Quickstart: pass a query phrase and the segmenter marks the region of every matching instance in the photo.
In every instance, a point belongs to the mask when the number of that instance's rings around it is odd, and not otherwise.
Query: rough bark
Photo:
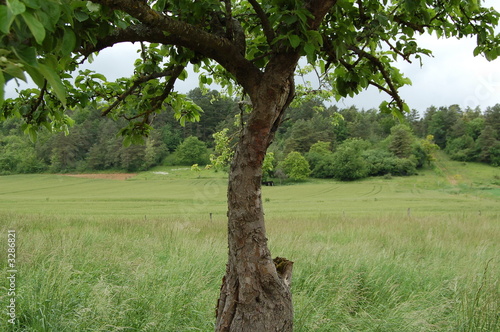
[[[261,196],[262,164],[267,148],[273,139],[274,133],[293,94],[293,78],[285,73],[293,73],[296,60],[288,58],[289,68],[284,68],[282,63],[277,61],[276,69],[268,71],[256,85],[255,93],[250,95],[253,105],[253,109],[240,138],[230,172],[228,192],[228,239],[229,249],[228,262],[217,307],[216,331],[246,331],[250,332],[269,331],[293,331],[293,310],[290,286],[291,280],[292,262],[282,258],[272,259],[267,242]],[[271,75],[274,70],[279,74]]]

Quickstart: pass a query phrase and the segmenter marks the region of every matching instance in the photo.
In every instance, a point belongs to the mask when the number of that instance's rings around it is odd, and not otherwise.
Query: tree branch
[[[309,28],[312,30],[317,30],[325,16],[328,12],[337,2],[337,0],[309,0],[306,5],[307,9],[311,12],[314,18],[309,21]]]
[[[142,84],[150,80],[168,76],[173,77],[175,76],[174,82],[183,70],[184,66],[178,66],[182,68],[179,73],[177,73],[178,69],[176,68],[169,68],[163,72],[153,73],[149,75],[144,75],[139,77],[133,84],[130,88],[116,98],[116,100],[101,113],[102,116],[106,116],[131,94]]]
[[[111,9],[123,11],[143,23],[117,31],[117,33],[98,42],[96,47],[85,47],[86,51],[105,48],[121,41],[142,41],[156,42],[164,44],[182,46],[201,54],[216,61],[236,77],[239,83],[246,89],[251,89],[251,81],[256,82],[261,74],[259,69],[241,54],[241,49],[229,39],[205,31],[195,26],[155,11],[144,1],[131,0],[91,0],[94,2],[111,8]]]
[[[389,88],[390,89],[382,88],[382,90],[389,94],[395,101],[399,109],[402,111],[404,110],[404,102],[400,97],[398,91],[393,82],[389,74],[384,66],[380,60],[375,56],[367,52],[362,50],[355,46],[350,46],[349,49],[355,52],[358,56],[363,57],[367,59],[376,66],[383,77]],[[370,82],[370,84],[374,85],[374,82]],[[381,88],[380,84],[377,87]]]
[[[404,54],[398,50],[387,40],[385,39],[382,40],[390,47],[390,49],[400,56],[406,61],[409,63],[413,63],[412,62],[409,57],[409,56]]]
[[[255,0],[249,0],[250,3],[254,9],[262,24],[264,34],[269,45],[272,45],[272,43],[275,38],[275,34],[270,23],[269,19],[258,2]]]

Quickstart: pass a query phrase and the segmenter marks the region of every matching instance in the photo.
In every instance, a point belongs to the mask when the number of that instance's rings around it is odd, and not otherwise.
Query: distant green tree
[[[311,176],[318,178],[332,178],[334,175],[332,164],[333,162],[333,153],[331,150],[331,143],[319,141],[311,146],[308,153],[306,154],[306,158],[308,161],[312,170]]]
[[[475,141],[479,136],[484,128],[486,123],[485,118],[481,116],[482,117],[478,117],[466,122],[465,135],[467,135],[473,139]]]
[[[476,142],[478,152],[479,150],[478,159],[479,161],[489,163],[493,160],[497,160],[498,156],[496,155],[498,148],[499,140],[498,142],[497,138],[499,134],[493,127],[488,124],[482,131]]]
[[[497,104],[492,107],[488,107],[485,112],[484,114],[485,120],[485,124],[491,126],[495,132],[499,135],[500,135],[500,104]],[[500,137],[497,136],[497,139],[500,139]]]
[[[143,163],[141,167],[142,170],[146,170],[154,166],[158,165],[166,154],[167,150],[165,144],[159,139],[160,133],[156,131],[151,136],[146,139],[144,150],[144,158]]]
[[[179,146],[176,151],[177,158],[179,163],[183,165],[188,165],[197,164],[204,165],[209,162],[208,155],[207,145],[196,137],[190,136],[183,141]]]
[[[46,170],[47,167],[41,159],[37,157],[35,149],[35,144],[29,141],[28,137],[17,135],[9,135],[4,137],[0,136],[0,174],[32,173],[37,173]]]
[[[333,156],[333,165],[334,177],[343,181],[349,181],[363,178],[367,176],[369,171],[367,162],[362,156],[362,151],[366,150],[369,146],[368,142],[358,139],[348,139],[338,147]]]
[[[394,126],[391,130],[391,134],[389,137],[389,144],[388,148],[393,154],[400,158],[407,158],[411,155],[413,150],[412,146],[415,140],[410,128],[406,125],[401,124]]]
[[[307,152],[311,145],[320,140],[329,138],[323,132],[317,131],[312,122],[301,119],[294,123],[287,133],[289,136],[285,142],[285,153],[296,151],[302,153]]]
[[[449,141],[446,147],[445,152],[449,155],[451,159],[459,161],[473,161],[477,156],[474,139],[470,135],[465,135],[460,137],[455,138]]]
[[[367,163],[368,167],[368,175],[373,176],[379,176],[387,174],[394,174],[395,167],[397,158],[393,154],[388,151],[381,149],[371,149],[366,151],[362,152],[362,156]]]
[[[211,141],[212,135],[218,131],[218,125],[230,118],[234,118],[234,116],[238,110],[236,102],[229,98],[225,97],[219,92],[215,90],[205,91],[199,88],[196,88],[188,92],[188,97],[203,110],[203,122],[186,123],[184,130],[194,136],[205,142]]]
[[[263,181],[267,181],[273,174],[274,170],[275,157],[273,152],[267,152],[264,159],[262,167],[263,175]]]
[[[145,147],[142,145],[131,145],[127,147],[122,147],[120,150],[120,168],[124,169],[129,172],[135,172],[141,170],[143,166],[145,157]]]
[[[292,150],[287,156],[284,161],[281,162],[280,166],[284,171],[287,176],[291,179],[295,181],[299,181],[307,179],[311,172],[308,161],[298,152]]]

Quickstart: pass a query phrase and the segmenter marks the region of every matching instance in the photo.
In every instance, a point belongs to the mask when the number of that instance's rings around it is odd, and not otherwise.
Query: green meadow
[[[80,178],[61,175],[17,175],[0,177],[0,268],[4,271],[0,291],[0,331],[213,331],[216,303],[226,261],[226,174],[204,170],[197,174],[186,168],[160,167],[123,181]],[[357,182],[341,182],[330,180],[310,180],[296,184],[284,183],[262,189],[271,253],[294,260],[293,291],[296,331],[500,331],[500,169],[477,164],[453,162],[441,155],[434,168],[411,177],[372,178]],[[9,295],[8,237],[9,229],[16,233],[15,296]],[[15,298],[15,322],[10,324],[7,305]]]

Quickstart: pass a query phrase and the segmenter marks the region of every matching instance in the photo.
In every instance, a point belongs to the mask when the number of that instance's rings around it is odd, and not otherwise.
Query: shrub
[[[333,153],[330,149],[330,142],[323,142],[319,141],[311,146],[309,151],[306,156],[312,170],[311,175],[316,178],[330,178],[334,177],[333,162]]]
[[[388,174],[393,172],[397,158],[393,155],[390,152],[378,149],[369,150],[362,153],[363,158],[364,158],[368,165],[368,175],[374,176],[378,176]]]
[[[362,156],[362,152],[369,144],[363,140],[355,139],[349,139],[340,145],[337,150],[333,155],[332,166],[335,178],[345,181],[350,181],[366,177],[369,173],[368,164]]]
[[[188,165],[190,166],[194,164],[206,165],[209,161],[208,156],[208,150],[206,144],[198,139],[197,137],[191,136],[183,141],[178,147],[176,151],[177,162],[182,165]]]
[[[295,181],[305,180],[309,176],[311,172],[309,164],[307,160],[298,152],[293,151],[289,153],[285,159],[280,165],[280,166],[284,171],[289,178]]]
[[[471,161],[475,159],[476,152],[474,146],[475,148],[475,143],[472,137],[466,135],[461,137],[456,138],[449,141],[446,147],[445,151],[450,155],[451,159],[459,161]]]
[[[392,175],[398,175],[407,176],[416,174],[416,159],[414,158],[395,158],[395,164],[394,168],[392,172],[391,171]]]

